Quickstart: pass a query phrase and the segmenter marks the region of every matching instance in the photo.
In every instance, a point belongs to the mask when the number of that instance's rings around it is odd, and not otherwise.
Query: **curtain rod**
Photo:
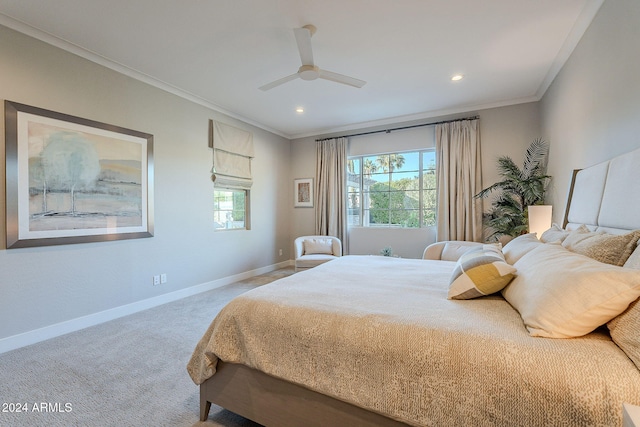
[[[393,131],[401,130],[420,127],[429,126],[454,122],[458,121],[469,120],[475,120],[480,118],[477,114],[476,116],[464,118],[447,120],[434,122],[415,125],[394,128],[360,133],[327,138],[316,139],[315,142],[323,141],[336,138],[345,138],[380,133],[389,133]]]

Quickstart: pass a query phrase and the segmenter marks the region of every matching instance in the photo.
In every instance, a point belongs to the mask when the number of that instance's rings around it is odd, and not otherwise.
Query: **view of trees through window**
[[[350,157],[348,161],[348,182],[347,186],[348,208],[349,226],[382,227],[399,227],[414,228],[432,226],[436,225],[436,195],[435,150],[423,150],[421,151],[396,153],[368,156]]]
[[[216,229],[244,229],[248,227],[245,222],[246,212],[246,202],[247,190],[223,189],[214,189],[214,223]]]

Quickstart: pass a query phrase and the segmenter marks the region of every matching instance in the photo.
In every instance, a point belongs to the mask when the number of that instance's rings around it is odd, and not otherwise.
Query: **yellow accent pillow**
[[[450,281],[450,285],[448,295],[448,299],[471,299],[497,292],[504,288],[515,276],[516,269],[505,261],[502,251],[494,245],[483,245],[471,249],[464,253],[458,260]]]

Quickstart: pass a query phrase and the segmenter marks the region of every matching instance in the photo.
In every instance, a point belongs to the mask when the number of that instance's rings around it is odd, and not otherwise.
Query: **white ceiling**
[[[604,0],[161,0],[0,0],[0,23],[197,102],[289,138],[295,138],[539,100],[579,40]],[[297,79],[264,93],[257,87],[296,72],[301,63],[292,29],[308,24],[318,27],[312,41],[315,63],[321,68],[367,81],[361,90],[325,80],[305,81]],[[449,78],[459,72],[466,76],[461,82],[451,82]],[[304,107],[305,114],[296,114],[295,107]]]

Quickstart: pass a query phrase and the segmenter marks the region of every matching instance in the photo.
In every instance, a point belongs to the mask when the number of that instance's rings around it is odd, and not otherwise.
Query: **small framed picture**
[[[303,178],[301,179],[295,179],[294,182],[294,207],[313,207],[313,178]]]

